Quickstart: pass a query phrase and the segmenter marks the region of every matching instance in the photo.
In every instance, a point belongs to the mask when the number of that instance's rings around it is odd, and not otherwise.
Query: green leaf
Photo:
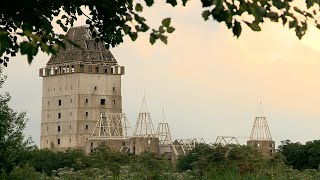
[[[140,30],[141,30],[139,25],[136,25],[135,28],[138,33]]]
[[[169,27],[169,26],[171,22],[171,18],[166,18],[162,20],[162,25],[165,27]]]
[[[32,33],[33,29],[32,25],[31,24],[26,22],[27,23],[23,23],[22,28],[24,34],[28,36]]]
[[[287,22],[287,17],[286,19],[285,15],[281,15],[280,18],[281,16],[283,27]]]
[[[278,8],[279,9],[285,8],[285,2],[284,2],[281,0],[273,0],[273,2],[272,2],[274,6]]]
[[[142,12],[143,8],[141,4],[139,3],[137,3],[135,7],[135,10],[138,12]]]
[[[297,21],[295,20],[289,22],[289,27],[290,29],[296,27],[297,25]]]
[[[267,15],[268,18],[270,18],[270,20],[274,22],[278,22],[279,18],[278,14],[274,12],[269,12]]]
[[[234,36],[235,36],[239,37],[241,33],[242,29],[241,24],[237,21],[236,20],[232,29]]]
[[[146,32],[149,28],[149,26],[147,24],[143,23],[141,24],[141,28],[140,28],[142,32]]]
[[[174,32],[175,30],[175,28],[170,26],[168,27],[167,28],[167,32],[170,33]]]
[[[47,52],[45,53],[49,54],[49,48],[47,44],[45,43],[41,43],[41,45],[42,51]]]
[[[130,32],[131,28],[131,27],[125,24],[123,25],[123,29],[126,35],[127,34]]]
[[[166,0],[166,3],[168,3],[172,5],[173,7],[177,5],[177,1],[175,0]]]
[[[316,0],[306,0],[307,7],[308,9],[314,5],[315,1]]]
[[[205,10],[204,12],[203,10],[202,16],[206,22],[208,20],[211,13],[209,10]]]
[[[153,5],[154,4],[154,0],[145,0],[147,6],[149,6],[149,7]]]
[[[203,8],[204,7],[208,7],[212,5],[214,4],[212,3],[217,1],[207,0],[201,0]],[[221,0],[217,0],[219,1]]]
[[[161,33],[165,33],[165,31],[164,26],[160,26],[159,29],[160,34]]]
[[[167,36],[161,35],[160,34],[160,39],[163,43],[167,44]]]
[[[261,27],[260,29],[258,22],[254,21],[253,23],[244,22],[254,31],[261,31]]]
[[[182,0],[183,7],[184,5],[185,7],[188,0]]]
[[[130,36],[132,41],[135,41],[137,39],[138,35],[136,32],[132,32],[128,35]]]
[[[33,55],[34,56],[36,55],[38,51],[38,47],[34,44],[24,41],[20,43],[20,47],[21,53],[22,55],[27,54],[28,62],[30,65],[33,59]]]
[[[157,36],[153,33],[151,33],[150,36],[150,42],[152,45],[156,42]]]
[[[25,42],[21,42],[20,45],[20,50],[22,55],[27,54],[29,52],[30,48],[30,44],[28,42],[24,41]]]

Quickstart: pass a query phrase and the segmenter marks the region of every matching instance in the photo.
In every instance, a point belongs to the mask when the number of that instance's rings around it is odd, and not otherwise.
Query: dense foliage
[[[13,167],[19,163],[20,159],[24,159],[24,153],[27,149],[27,146],[29,142],[24,139],[23,131],[26,125],[25,112],[19,113],[10,108],[8,104],[11,98],[8,93],[0,94],[0,170],[11,171]],[[0,90],[6,78],[2,73],[2,69],[0,66]]]
[[[19,52],[28,56],[29,63],[31,63],[33,58],[40,50],[47,53],[56,53],[59,47],[64,47],[62,40],[66,38],[61,34],[57,33],[53,26],[58,25],[66,32],[69,28],[73,26],[79,15],[85,15],[87,18],[86,24],[90,26],[90,29],[96,28],[99,32],[92,35],[105,43],[106,47],[115,46],[123,42],[123,37],[128,35],[133,41],[137,39],[139,33],[150,33],[150,43],[154,44],[159,38],[162,42],[167,43],[167,34],[172,33],[175,29],[171,24],[171,19],[165,17],[158,28],[150,28],[145,17],[142,14],[143,10],[154,5],[154,0],[144,0],[140,1],[126,0],[109,0],[105,1],[89,0],[56,0],[52,1],[44,0],[30,0],[26,1],[16,0],[12,0],[1,3],[0,10],[0,63],[6,66],[10,56],[14,56]],[[201,0],[203,10],[202,17],[206,20],[211,18],[216,21],[225,23],[228,28],[231,29],[235,36],[239,37],[241,33],[243,25],[247,25],[254,31],[260,31],[262,22],[269,20],[287,25],[295,30],[297,37],[301,38],[306,32],[309,23],[320,28],[318,19],[319,13],[319,0],[307,0],[304,2],[295,3],[291,0]],[[176,7],[178,0],[166,0],[166,3]],[[187,5],[188,0],[180,0],[183,6]],[[84,6],[89,12],[84,11]]]
[[[286,158],[286,164],[293,167],[294,168],[299,170],[310,169],[320,169],[320,140],[317,140],[308,142],[304,145],[300,143],[293,143],[288,140],[283,142],[284,144],[280,146],[279,147],[281,152]]]

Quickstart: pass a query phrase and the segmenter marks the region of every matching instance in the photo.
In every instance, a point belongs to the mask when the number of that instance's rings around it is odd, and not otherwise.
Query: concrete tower
[[[45,68],[39,69],[39,74],[43,79],[43,87],[42,110],[40,147],[58,150],[64,150],[70,148],[80,148],[84,149],[86,142],[92,133],[101,113],[122,113],[121,81],[121,77],[124,73],[124,67],[118,65],[116,60],[110,51],[104,47],[103,43],[99,42],[95,42],[88,27],[81,26],[72,28],[67,32],[66,36],[80,47],[75,46],[65,41],[66,47],[57,54],[51,57]]]
[[[256,117],[254,122],[252,130],[250,136],[249,141],[247,141],[247,145],[250,146],[254,147],[265,156],[268,157],[274,154],[275,152],[275,143],[272,139],[271,135],[266,118],[263,114],[262,109],[262,105],[260,101],[260,111],[259,116]]]

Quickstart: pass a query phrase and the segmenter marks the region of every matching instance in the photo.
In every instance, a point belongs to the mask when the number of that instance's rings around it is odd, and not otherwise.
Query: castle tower
[[[45,67],[39,70],[39,74],[43,79],[43,89],[42,108],[41,129],[40,148],[47,148],[57,150],[64,150],[70,148],[84,148],[86,142],[92,133],[101,113],[122,113],[121,81],[121,77],[124,73],[124,67],[118,65],[116,60],[110,51],[104,47],[103,42],[95,42],[88,27],[83,26],[71,28],[65,36],[80,47],[71,44],[65,40],[66,48],[61,50],[57,55],[52,56]]]
[[[261,152],[264,156],[268,157],[274,154],[275,152],[275,143],[272,139],[271,135],[266,118],[267,117],[263,116],[262,105],[260,101],[260,112],[258,117],[256,117],[254,122],[249,141],[247,141],[247,145],[253,147],[257,148],[258,151]]]

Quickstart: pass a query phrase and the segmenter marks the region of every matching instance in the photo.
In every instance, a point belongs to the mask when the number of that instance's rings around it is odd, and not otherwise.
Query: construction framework
[[[116,140],[123,139],[129,139],[129,138],[131,134],[131,128],[129,123],[124,113],[101,113],[98,121],[91,135],[90,139],[99,139],[97,140],[106,139],[112,139]]]
[[[205,140],[202,138],[190,138],[188,139],[177,139],[172,143],[172,147],[175,154],[178,155],[185,155],[189,152],[195,147],[200,144],[206,144]]]
[[[267,117],[256,117],[254,123],[250,136],[249,140],[264,140],[268,141],[272,140],[272,137],[269,128],[266,118]]]
[[[169,124],[167,123],[161,122],[163,123],[159,123],[158,126],[157,131],[157,135],[159,139],[159,144],[162,145],[167,145],[172,144],[171,132],[170,131]]]
[[[239,141],[238,141],[237,137],[231,136],[218,136],[215,141],[214,145],[220,145],[224,146],[232,144],[239,145],[240,145]]]
[[[164,109],[163,107],[163,111],[162,122],[159,123],[157,129],[157,135],[159,139],[159,144],[162,145],[168,145],[172,144],[172,138],[170,130],[169,125],[166,121],[165,116]]]
[[[135,130],[133,136],[136,137],[157,137],[152,121],[150,113],[149,114],[148,110],[145,97],[144,96],[141,107],[140,112],[138,115],[137,121],[136,123]]]

